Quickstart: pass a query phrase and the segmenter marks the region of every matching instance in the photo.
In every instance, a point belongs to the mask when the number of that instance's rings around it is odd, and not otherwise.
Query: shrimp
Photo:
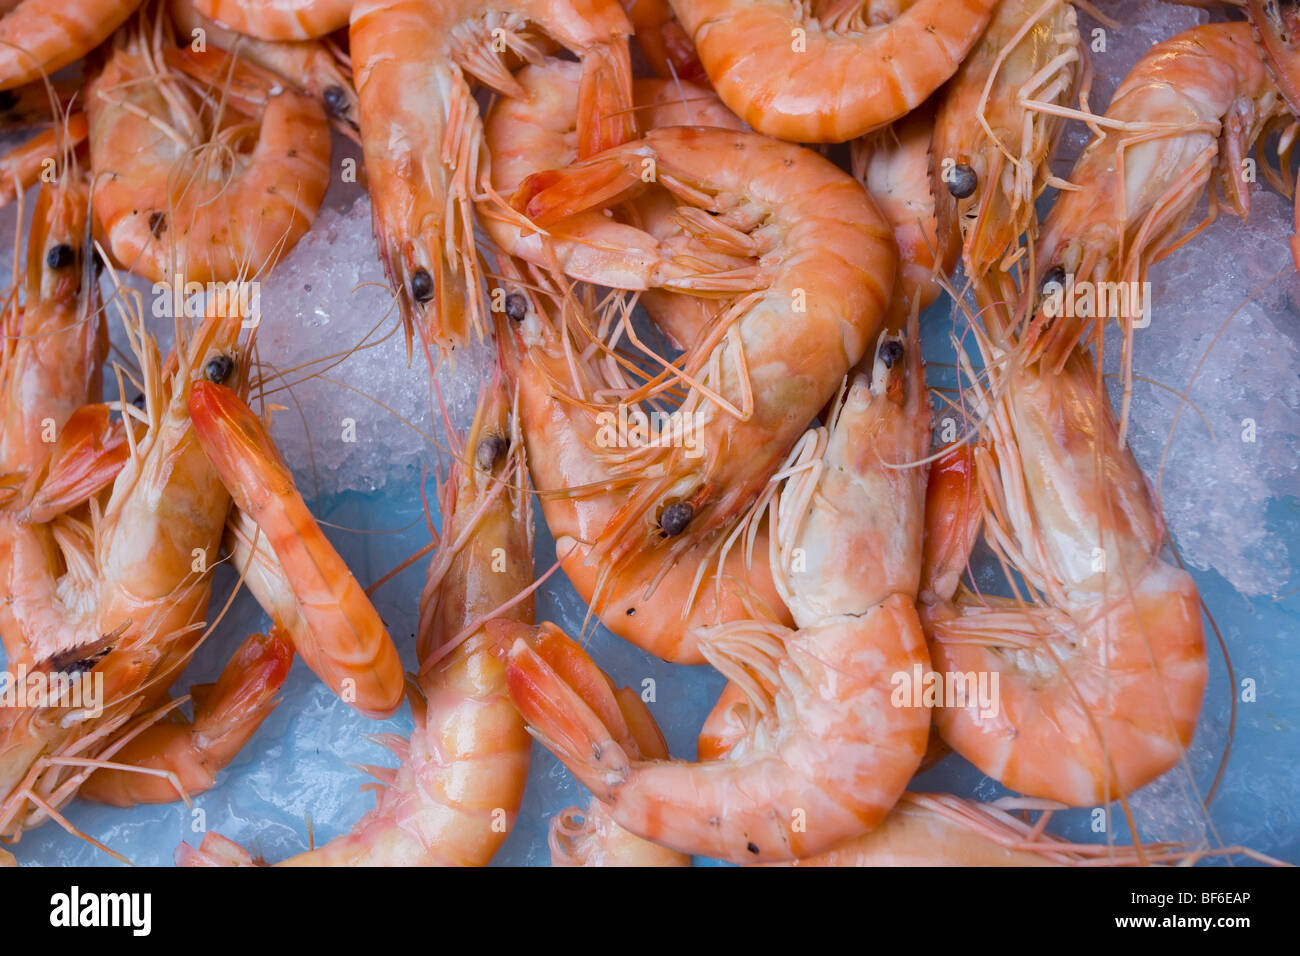
[[[327,43],[314,41],[269,41],[253,39],[225,29],[202,15],[195,7],[194,0],[170,0],[167,9],[181,43],[195,43],[199,37],[219,48],[237,52],[238,56],[281,77],[321,103],[336,129],[354,142],[360,143],[359,106],[347,60]]]
[[[1064,368],[1078,344],[1101,335],[1100,319],[1116,317],[1124,331],[1122,370],[1126,385],[1120,416],[1121,439],[1126,432],[1131,374],[1133,307],[1115,302],[1098,303],[1093,315],[1059,315],[1041,301],[1045,286],[1092,282],[1094,288],[1138,289],[1149,265],[1187,239],[1176,238],[1213,174],[1228,205],[1244,218],[1248,209],[1248,186],[1241,176],[1243,158],[1264,128],[1285,108],[1260,58],[1247,23],[1237,22],[1197,26],[1156,45],[1137,63],[1119,86],[1104,117],[1090,118],[1100,130],[1075,164],[1068,188],[1055,201],[1036,244],[1030,282],[1020,293],[1022,309],[1033,312],[1026,343],[1028,359],[1055,369]]]
[[[560,171],[530,175],[512,201],[543,229],[578,212],[631,199],[650,187],[641,177],[646,168],[685,205],[678,211],[689,232],[662,244],[646,233],[638,249],[609,249],[605,266],[581,278],[620,288],[652,288],[730,296],[707,339],[695,347],[679,373],[692,387],[662,430],[672,435],[691,430],[692,442],[657,442],[629,453],[616,438],[601,439],[606,490],[612,477],[632,487],[619,495],[613,517],[600,496],[563,525],[550,524],[571,579],[588,602],[615,617],[639,604],[607,604],[608,588],[626,595],[649,588],[662,571],[725,541],[805,427],[859,357],[880,323],[892,289],[897,258],[889,228],[855,180],[808,150],[750,134],[715,129],[676,127],[651,130],[644,138]],[[557,342],[545,359],[553,368],[540,372],[547,396],[537,399],[539,421],[523,430],[530,441],[545,442],[547,409],[573,379]],[[673,660],[699,662],[692,638],[672,646]],[[534,343],[545,340],[540,322],[525,314],[520,333]],[[567,465],[556,452],[537,449],[532,459],[559,472]],[[564,488],[534,473],[539,489]],[[621,402],[639,402],[640,389],[628,389]],[[581,402],[583,383],[575,381],[569,396]]]
[[[917,0],[887,23],[871,23],[862,4],[829,4],[824,0],[750,0],[672,0],[673,8],[692,41],[710,81],[724,102],[755,130],[781,139],[807,143],[846,142],[893,121],[917,107],[952,75],[988,24],[997,0]]]
[[[1130,451],[1121,447],[1116,423],[1089,354],[1077,350],[1058,372],[1022,361],[1013,343],[994,339],[1000,319],[988,310],[994,334],[973,326],[989,381],[969,388],[970,401],[988,431],[987,445],[954,448],[936,472],[942,478],[928,503],[927,549],[937,569],[922,591],[922,614],[936,669],[946,674],[997,674],[1001,697],[993,715],[972,700],[934,711],[943,740],[980,770],[1016,791],[1076,806],[1093,805],[1126,796],[1180,762],[1194,732],[1208,675],[1197,590],[1189,575],[1159,558],[1163,529],[1143,476]],[[968,552],[981,518],[989,545],[1026,583],[1016,599],[977,595],[961,587],[953,569]]]
[[[42,173],[48,169],[48,162],[62,151],[79,149],[88,137],[88,124],[84,112],[74,111],[67,116],[66,122],[53,129],[44,131],[0,157],[0,206],[8,205],[29,188],[36,185]]]
[[[941,233],[961,227],[966,274],[976,279],[993,267],[1035,222],[1034,201],[1048,182],[1050,162],[1064,124],[1064,116],[1055,108],[1069,106],[1078,85],[1083,54],[1074,7],[1061,0],[1001,0],[982,38],[943,90],[934,128],[936,192]]]
[[[267,577],[250,576],[255,595],[294,636],[295,649],[305,663],[340,698],[368,717],[390,717],[400,705],[404,688],[403,672],[396,649],[372,603],[314,520],[263,423],[235,392],[216,383],[198,382],[189,397],[189,411],[198,440],[241,513],[256,523],[256,531],[244,538],[256,546],[263,535],[276,579],[286,581],[289,589],[256,586]]]
[[[506,689],[506,652],[510,640],[499,631],[505,623],[532,621],[532,522],[525,476],[524,448],[503,382],[499,379],[481,397],[476,419],[439,494],[444,524],[420,602],[418,691],[411,691],[416,726],[409,740],[384,738],[402,762],[398,769],[373,771],[381,778],[377,805],[346,834],[323,846],[289,859],[282,865],[486,865],[507,837],[521,805],[532,743]],[[229,840],[209,833],[198,850],[183,844],[176,853],[180,865],[252,863],[251,856]]]
[[[330,140],[327,121],[320,103],[288,87],[271,73],[219,50],[163,49],[161,19],[151,30],[142,22],[123,34],[101,74],[92,82],[88,96],[91,160],[97,183],[93,201],[97,225],[113,258],[129,270],[157,282],[171,282],[178,273],[193,282],[227,282],[267,272],[310,228],[328,185]],[[206,116],[187,86],[187,77],[219,93],[219,103],[208,92],[203,99],[214,111]]]
[[[140,6],[141,0],[22,0],[16,3],[8,3],[0,20],[0,90],[7,90],[36,81],[80,59],[106,39]]]
[[[350,36],[355,84],[360,99],[363,149],[370,182],[376,236],[385,270],[397,290],[409,343],[417,314],[422,337],[446,352],[488,332],[480,299],[483,281],[475,244],[473,203],[488,176],[479,111],[472,95],[471,78],[503,95],[517,97],[521,92],[498,54],[510,52],[532,62],[542,57],[531,31],[537,29],[580,57],[583,71],[578,150],[584,156],[625,141],[634,135],[628,39],[631,27],[615,0],[521,0],[503,9],[475,0],[429,3],[424,0],[362,0],[353,8]]]
[[[876,826],[901,795],[925,752],[930,720],[926,707],[895,707],[890,700],[891,676],[930,666],[915,602],[919,578],[925,477],[923,461],[928,445],[929,406],[914,318],[907,337],[882,332],[871,371],[855,373],[827,428],[811,429],[787,462],[788,482],[771,500],[773,569],[798,630],[742,620],[707,630],[701,642],[711,663],[747,691],[753,716],[747,735],[723,760],[697,764],[633,759],[619,743],[607,688],[560,673],[536,646],[565,639],[551,626],[511,647],[510,693],[536,735],[603,802],[613,819],[633,833],[674,849],[742,862],[778,861],[821,853]]]
[[[226,379],[242,374],[237,347],[241,320],[213,311],[193,335],[178,321],[174,358],[163,368],[156,346],[144,331],[139,298],[123,291],[116,299],[137,361],[144,405],[141,411],[123,399],[114,405],[140,427],[125,430],[129,450],[124,462],[106,457],[99,467],[110,470],[112,480],[100,491],[95,483],[86,504],[65,510],[46,524],[11,524],[7,611],[18,628],[33,670],[87,674],[104,682],[99,713],[71,705],[62,697],[45,707],[7,708],[0,716],[0,836],[13,841],[26,829],[52,818],[78,833],[57,811],[95,771],[129,769],[112,758],[177,706],[166,695],[202,638],[211,574],[230,500],[195,438],[187,405],[195,377]],[[184,741],[174,741],[165,755],[183,761],[177,769],[137,768],[133,772],[169,778],[173,798],[196,778],[205,783],[234,752],[215,736],[245,741],[264,717],[286,671],[282,648],[271,641],[246,645],[235,669],[198,706],[194,727],[203,731],[187,738],[204,753],[190,763]],[[93,443],[80,446],[88,456],[97,452]],[[260,667],[264,655],[275,663]]]
[[[194,0],[195,6],[203,15],[231,30],[257,38],[274,41],[301,41],[319,38],[347,26],[354,0]]]

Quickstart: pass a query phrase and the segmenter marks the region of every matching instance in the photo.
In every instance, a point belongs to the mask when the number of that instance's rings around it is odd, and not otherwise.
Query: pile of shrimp
[[[66,816],[68,803],[187,803],[232,778],[231,764],[273,711],[295,656],[346,706],[379,721],[410,705],[411,732],[376,735],[399,764],[368,767],[377,803],[339,838],[278,861],[213,831],[174,850],[178,865],[487,865],[519,821],[534,742],[552,752],[592,796],[549,823],[554,865],[682,866],[701,856],[747,865],[1153,865],[1228,858],[1277,863],[1247,846],[1145,840],[1129,799],[1168,772],[1184,774],[1207,689],[1206,608],[1171,547],[1152,488],[1128,446],[1134,314],[1111,307],[1194,232],[1197,204],[1249,215],[1251,152],[1281,190],[1300,113],[1298,33],[1277,4],[1245,3],[1236,16],[1167,37],[1137,62],[1103,111],[1091,105],[1092,70],[1075,6],[1061,0],[917,0],[905,4],[701,0],[20,0],[0,16],[0,97],[5,127],[35,131],[0,161],[0,202],[32,209],[0,322],[0,628],[8,662],[50,692],[0,709],[0,841],[49,823],[126,859]],[[428,545],[366,588],[331,543],[269,431],[277,374],[259,363],[258,329],[283,317],[251,312],[249,295],[310,231],[334,175],[363,185],[416,395],[473,348],[495,359],[465,432],[441,409]],[[714,668],[727,682],[689,758],[671,753],[647,698],[600,668],[589,649],[597,625],[667,663]],[[225,563],[270,617],[266,633],[244,637],[215,683],[172,689],[201,645],[231,641],[211,585]],[[395,573],[426,560],[411,674],[371,598]],[[929,386],[920,335],[945,292],[952,300],[957,389]],[[967,762],[1009,794],[991,803],[917,789],[917,775],[941,761]],[[579,634],[537,617],[534,593],[561,572],[590,609]],[[1090,843],[1048,833],[1053,815],[1080,806],[1126,822]],[[1083,123],[1092,138],[1068,173],[1053,163],[1067,123]],[[1125,389],[1114,409],[1100,369],[1118,338]],[[1061,312],[1059,294],[1084,282],[1102,291],[1086,313]],[[555,539],[555,563],[534,560],[536,521]],[[340,136],[361,147],[360,170],[331,156]],[[971,574],[977,558],[1003,572],[996,594]],[[139,282],[173,306],[162,321]]]

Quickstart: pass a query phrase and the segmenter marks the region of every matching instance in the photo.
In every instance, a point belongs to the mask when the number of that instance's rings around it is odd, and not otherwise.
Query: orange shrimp
[[[695,46],[708,77],[724,102],[756,131],[795,142],[845,142],[892,122],[918,106],[955,72],[988,23],[997,0],[917,0],[887,23],[871,23],[862,4],[765,0],[672,0],[673,8]]]
[[[227,28],[249,36],[272,41],[299,41],[319,38],[347,26],[354,0],[193,0],[200,13]]]
[[[88,124],[84,112],[74,111],[67,118],[66,122],[53,129],[42,132],[0,157],[0,206],[7,205],[15,200],[20,193],[37,184],[42,172],[46,170],[50,161],[64,149],[78,149],[88,138]]]
[[[684,204],[679,215],[688,225],[679,242],[659,243],[644,233],[645,257],[629,259],[623,246],[608,251],[608,266],[585,278],[604,284],[730,296],[708,339],[695,346],[681,373],[692,387],[663,429],[673,435],[693,426],[696,442],[660,442],[628,451],[617,444],[592,456],[604,472],[587,494],[615,479],[632,489],[618,497],[615,514],[599,493],[588,506],[578,497],[570,517],[549,509],[546,517],[566,522],[551,527],[576,587],[603,616],[638,610],[638,602],[610,605],[605,597],[652,591],[656,576],[692,555],[708,554],[726,540],[790,447],[836,387],[878,326],[892,289],[896,261],[889,229],[867,195],[853,179],[808,150],[750,134],[715,129],[672,127],[650,131],[644,138],[563,170],[529,176],[513,200],[543,229],[587,209],[624,202],[649,189],[641,174],[647,167]],[[535,426],[525,417],[525,435],[540,446],[531,453],[535,463],[554,469],[559,480],[568,461],[544,444],[555,395],[584,403],[586,384],[574,378],[560,338],[541,329],[542,320],[521,316],[520,335],[551,350],[543,359],[534,348],[530,361],[552,364],[540,374]],[[693,640],[673,641],[670,659],[697,662]],[[581,488],[534,474],[539,489]],[[639,402],[643,390],[629,387],[621,402]]]
[[[619,0],[634,29],[636,42],[650,66],[659,78],[699,83],[707,82],[707,77],[690,40],[674,15],[669,0]]]
[[[522,802],[531,742],[506,690],[506,651],[510,640],[496,630],[507,621],[532,621],[532,516],[525,481],[524,449],[500,378],[482,395],[475,421],[439,494],[444,524],[421,599],[418,648],[421,665],[417,690],[411,694],[416,724],[409,741],[387,736],[387,745],[402,759],[399,768],[373,771],[381,780],[377,804],[348,834],[286,861],[283,865],[486,865],[507,837]],[[181,865],[252,863],[251,857],[230,841],[209,833],[198,850],[182,844],[176,855]],[[503,614],[485,624],[485,615]]]
[[[63,467],[108,473],[109,482],[81,482],[89,497],[84,504],[70,502],[46,524],[11,524],[8,611],[20,632],[25,659],[34,670],[87,675],[103,682],[99,713],[73,706],[63,697],[42,707],[10,708],[0,715],[0,835],[15,841],[24,830],[51,818],[81,836],[57,811],[95,771],[122,770],[169,779],[171,799],[185,793],[180,774],[193,781],[185,740],[173,740],[165,756],[181,761],[175,769],[133,767],[112,759],[176,707],[166,696],[203,636],[212,565],[230,501],[195,437],[187,409],[190,390],[197,375],[221,379],[243,375],[236,347],[241,320],[213,312],[193,335],[179,322],[174,357],[163,367],[154,344],[144,331],[139,298],[123,291],[116,297],[137,362],[144,403],[142,411],[123,399],[113,404],[135,424],[124,431],[129,449],[124,461],[105,454],[94,442],[71,445]],[[254,666],[264,655],[280,660],[281,650],[270,642],[242,655],[237,668],[199,705],[194,726],[227,739],[245,740],[267,713],[287,666]],[[187,740],[202,750],[204,784],[233,751],[214,738],[195,735]]]
[[[466,345],[472,335],[483,337],[489,332],[481,304],[482,274],[474,239],[474,203],[488,176],[479,111],[472,94],[471,79],[509,97],[521,94],[501,55],[510,52],[527,60],[541,59],[529,30],[537,29],[580,57],[583,67],[579,153],[584,156],[629,139],[634,133],[628,41],[631,27],[615,0],[520,0],[501,8],[476,0],[429,3],[424,0],[361,0],[353,9],[350,36],[355,84],[360,99],[363,148],[371,187],[375,232],[385,270],[397,291],[409,339],[418,314],[421,335],[444,351]]]
[[[1292,5],[1266,2],[1262,0],[1244,0],[1245,11],[1270,73],[1293,115],[1300,119],[1300,12]],[[1295,193],[1298,201],[1296,215],[1296,234],[1291,241],[1294,262],[1300,270],[1300,178]]]
[[[83,57],[107,38],[140,6],[141,0],[23,0],[8,4],[0,19],[0,91],[22,86],[47,76]]]
[[[163,49],[161,18],[151,28],[142,22],[124,33],[88,95],[91,161],[97,184],[93,199],[97,227],[114,259],[127,269],[157,282],[171,282],[177,273],[194,282],[227,282],[266,272],[304,235],[314,219],[329,181],[329,129],[322,106],[262,69],[219,50]],[[203,100],[213,111],[206,116],[184,78],[207,86]]]
[[[936,709],[935,719],[945,741],[984,772],[1019,792],[1079,806],[1110,802],[1141,787],[1182,760],[1196,725],[1208,673],[1198,595],[1190,576],[1159,558],[1163,529],[1145,480],[1130,451],[1123,448],[1100,380],[1087,353],[1077,350],[1058,373],[1023,361],[1014,344],[992,338],[1008,320],[995,314],[997,304],[988,311],[995,333],[972,327],[985,363],[986,384],[970,386],[969,397],[989,436],[975,451],[953,450],[930,497],[926,547],[936,569],[922,589],[923,616],[936,669],[945,673],[998,675],[1000,699],[992,714],[978,701]],[[982,518],[989,545],[1025,582],[1016,599],[977,595],[959,586],[959,571]]]
[[[381,718],[393,715],[402,701],[404,682],[399,656],[374,606],[311,515],[262,422],[234,391],[211,382],[198,382],[189,396],[189,411],[198,440],[239,509],[256,523],[291,590],[302,628],[290,628],[298,654],[335,694],[366,716]]]
[[[1212,175],[1228,205],[1244,218],[1248,208],[1248,186],[1242,176],[1243,158],[1262,131],[1285,107],[1260,58],[1248,23],[1234,22],[1197,26],[1155,46],[1136,64],[1118,88],[1104,117],[1088,117],[1099,132],[1074,165],[1069,187],[1057,198],[1036,245],[1029,283],[1020,292],[1021,308],[1032,315],[1027,342],[1028,358],[1052,369],[1064,368],[1078,344],[1099,338],[1105,318],[1116,318],[1124,331],[1122,372],[1126,385],[1120,416],[1121,439],[1127,430],[1134,323],[1141,319],[1131,304],[1136,295],[1122,293],[1140,289],[1148,266],[1188,237],[1178,237]],[[1101,302],[1086,315],[1046,307],[1048,286],[1064,287],[1091,282],[1101,298],[1126,300]]]
[[[941,232],[961,229],[967,274],[976,279],[995,266],[1035,222],[1034,202],[1050,179],[1049,164],[1065,122],[1057,108],[1069,106],[1079,83],[1083,54],[1074,7],[1062,0],[1001,0],[984,35],[943,90],[934,125],[935,180]]]
[[[856,373],[828,428],[811,430],[787,463],[788,484],[772,499],[772,567],[798,630],[742,620],[708,629],[700,641],[711,663],[747,691],[751,710],[747,736],[722,760],[699,764],[635,759],[622,747],[609,687],[570,676],[577,669],[556,667],[546,644],[559,641],[574,658],[583,652],[550,625],[511,648],[511,695],[537,735],[604,804],[615,821],[637,835],[675,849],[744,863],[790,859],[823,852],[876,826],[903,792],[925,750],[930,721],[927,708],[894,706],[889,689],[895,675],[930,666],[916,609],[925,469],[920,463],[928,445],[929,410],[914,319],[907,338],[882,333],[871,372]]]

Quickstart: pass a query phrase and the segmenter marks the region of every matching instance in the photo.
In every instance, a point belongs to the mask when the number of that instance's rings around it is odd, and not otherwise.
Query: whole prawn
[[[796,631],[761,622],[736,621],[706,630],[700,644],[711,663],[747,691],[752,716],[747,735],[721,760],[697,764],[632,758],[620,744],[610,692],[595,681],[576,681],[550,663],[554,655],[537,649],[565,638],[549,625],[511,649],[510,693],[538,736],[605,805],[612,818],[631,832],[674,849],[742,862],[776,861],[818,854],[877,825],[903,792],[927,747],[929,710],[894,706],[889,700],[890,675],[930,665],[915,605],[920,569],[925,466],[929,413],[914,319],[908,337],[882,333],[871,371],[854,375],[829,427],[811,430],[787,464],[787,485],[771,500],[775,576],[798,627]]]
[[[926,546],[935,572],[922,588],[922,615],[937,671],[999,675],[1000,703],[992,714],[973,701],[936,709],[935,720],[946,743],[983,771],[1020,793],[1078,806],[1103,804],[1131,793],[1181,761],[1194,732],[1208,675],[1197,590],[1188,574],[1160,559],[1163,527],[1140,468],[1125,447],[1089,354],[1077,349],[1057,372],[1025,361],[1002,305],[988,309],[992,332],[973,325],[988,379],[968,388],[968,406],[988,435],[974,450],[960,445],[936,463],[929,493]],[[1013,599],[978,595],[959,585],[960,575],[981,520],[989,546],[1026,582]]]
[[[642,230],[629,256],[627,243],[586,258],[594,269],[578,278],[620,288],[653,288],[726,298],[709,332],[674,370],[618,397],[631,405],[670,379],[688,383],[690,391],[661,431],[674,434],[690,425],[695,441],[626,450],[596,434],[596,449],[584,457],[599,469],[563,474],[580,460],[547,452],[547,420],[568,416],[568,402],[556,406],[554,397],[569,394],[580,407],[587,392],[565,357],[563,339],[542,329],[543,315],[527,310],[517,329],[524,342],[546,343],[546,356],[534,348],[526,360],[536,365],[537,399],[524,390],[523,406],[538,408],[536,426],[524,421],[539,489],[572,489],[573,502],[544,508],[571,580],[606,622],[617,631],[642,609],[658,578],[675,566],[697,581],[709,559],[725,543],[776,467],[877,330],[893,287],[896,258],[889,228],[858,183],[810,151],[755,135],[718,129],[670,127],[561,171],[530,175],[512,200],[543,229],[585,210],[625,202],[652,188],[640,175],[648,167],[680,202],[679,219],[688,226],[662,243]],[[669,642],[641,645],[681,662],[701,662],[694,639],[674,628]],[[596,491],[614,480],[631,488],[612,499]]]

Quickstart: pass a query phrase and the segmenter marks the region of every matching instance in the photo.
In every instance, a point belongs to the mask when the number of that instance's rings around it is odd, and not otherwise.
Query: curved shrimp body
[[[1049,165],[1079,80],[1082,55],[1075,8],[1061,0],[1001,0],[987,29],[942,93],[934,127],[935,174],[941,232],[960,228],[967,274],[975,279],[994,267],[1034,222],[1034,201],[1045,185]]]
[[[5,11],[0,18],[0,90],[6,90],[38,80],[80,59],[102,42],[125,21],[140,4],[141,0],[21,0],[4,4]]]
[[[756,131],[795,142],[845,142],[891,122],[915,108],[952,75],[988,23],[997,0],[918,0],[887,23],[868,23],[862,5],[838,4],[838,9],[822,20],[818,4],[785,0],[672,0],[673,9],[693,42],[710,81],[725,103]]]
[[[532,622],[532,596],[524,594],[532,580],[532,527],[522,440],[512,421],[508,395],[500,379],[484,393],[471,431],[439,493],[444,523],[420,605],[418,692],[411,693],[416,725],[409,740],[387,737],[388,746],[402,758],[400,767],[381,771],[377,805],[348,833],[316,849],[287,860],[284,865],[486,865],[506,838],[520,807],[532,743],[506,689],[506,656],[510,632],[500,630],[508,622]],[[229,841],[209,833],[199,850],[182,845],[176,857],[181,864],[251,863],[251,857]],[[502,615],[484,624],[485,615]]]
[[[696,447],[656,447],[630,458],[620,472],[642,476],[624,502],[619,518],[604,530],[587,560],[617,572],[621,560],[641,560],[657,548],[665,557],[690,547],[706,536],[730,530],[877,331],[892,291],[897,260],[890,228],[857,182],[811,151],[752,134],[694,127],[673,127],[650,131],[641,141],[621,146],[564,170],[529,176],[513,201],[543,228],[586,209],[618,203],[647,190],[642,171],[653,168],[657,181],[687,205],[681,214],[698,234],[662,247],[647,234],[645,247],[653,252],[638,275],[627,276],[626,258],[611,266],[612,275],[581,277],[619,288],[655,288],[732,297],[716,322],[714,339],[694,349],[686,371],[704,376],[673,415],[672,427],[695,425]],[[700,273],[700,260],[717,255],[718,273]]]
[[[710,629],[703,643],[708,660],[748,692],[753,715],[747,736],[721,761],[697,764],[632,759],[619,743],[606,696],[595,683],[570,680],[534,648],[546,641],[563,639],[552,629],[511,648],[511,695],[541,741],[558,755],[626,830],[674,849],[742,862],[776,861],[820,853],[875,826],[902,794],[926,747],[930,716],[925,709],[892,706],[889,676],[930,664],[914,603],[920,568],[920,531],[925,478],[924,467],[891,467],[921,460],[928,444],[928,401],[914,332],[906,347],[894,336],[882,337],[872,376],[855,376],[829,434],[815,429],[790,462],[793,477],[773,503],[773,566],[798,630],[754,622],[736,622]]]
[[[189,398],[189,410],[197,437],[238,508],[256,523],[292,592],[292,600],[304,626],[290,629],[304,662],[338,695],[368,717],[387,717],[396,711],[403,697],[404,677],[396,649],[368,597],[315,521],[261,421],[233,391],[213,383],[198,382]]]
[[[473,201],[488,178],[480,118],[470,81],[479,81],[506,97],[520,92],[500,55],[509,51],[531,61],[541,59],[529,32],[535,28],[579,56],[583,66],[580,149],[583,156],[631,138],[635,130],[631,108],[630,25],[615,0],[523,0],[502,6],[475,0],[429,3],[424,0],[360,0],[353,9],[350,30],[351,54],[362,116],[362,139],[374,207],[374,228],[384,266],[398,293],[409,332],[418,314],[421,334],[446,351],[488,332],[481,304],[482,273],[475,246]]]
[[[274,41],[299,41],[319,38],[347,26],[354,0],[193,0],[199,12],[226,28],[248,36]]]
[[[168,11],[181,44],[191,44],[196,34],[206,36],[206,42],[221,49],[237,51],[239,57],[279,76],[322,104],[327,115],[340,133],[359,143],[359,107],[350,69],[339,55],[325,43],[314,41],[275,41],[254,39],[224,28],[201,14],[193,0],[169,0]]]
[[[1018,361],[981,336],[990,382],[972,397],[988,421],[989,447],[975,449],[973,465],[940,468],[946,492],[932,497],[931,508],[958,516],[947,528],[932,528],[927,547],[937,556],[959,552],[971,539],[970,509],[983,514],[987,540],[1028,583],[1030,600],[978,597],[961,588],[950,601],[955,576],[937,574],[921,605],[936,668],[945,673],[985,673],[999,676],[999,702],[994,714],[973,701],[936,710],[936,722],[946,742],[983,771],[1021,793],[1077,805],[1104,803],[1132,792],[1180,762],[1195,729],[1208,674],[1197,591],[1189,575],[1159,559],[1162,528],[1142,474],[1130,452],[1123,448],[1099,378],[1086,354],[1077,352],[1057,374]]]
[[[1034,283],[1021,294],[1037,309],[1029,336],[1030,357],[1058,367],[1066,362],[1077,344],[1100,332],[1091,318],[1054,315],[1038,306],[1041,284],[1050,277],[1063,286],[1070,282],[1139,283],[1149,264],[1173,244],[1212,174],[1217,174],[1220,191],[1243,217],[1248,205],[1247,185],[1240,176],[1243,158],[1268,121],[1277,115],[1282,101],[1259,56],[1248,23],[1234,22],[1195,27],[1153,47],[1133,68],[1116,92],[1104,117],[1098,120],[1105,138],[1095,138],[1080,156],[1069,178],[1075,188],[1062,192],[1048,216],[1036,246]],[[1122,318],[1126,330],[1134,316],[1105,316]]]
[[[305,234],[314,219],[328,185],[330,144],[328,124],[321,103],[292,89],[270,73],[212,47],[203,54],[187,48],[159,51],[141,30],[130,31],[91,86],[88,96],[91,162],[97,178],[94,205],[97,226],[115,260],[133,272],[157,282],[171,282],[177,273],[194,282],[228,282],[266,272]],[[206,89],[202,105],[188,88],[190,81]]]

